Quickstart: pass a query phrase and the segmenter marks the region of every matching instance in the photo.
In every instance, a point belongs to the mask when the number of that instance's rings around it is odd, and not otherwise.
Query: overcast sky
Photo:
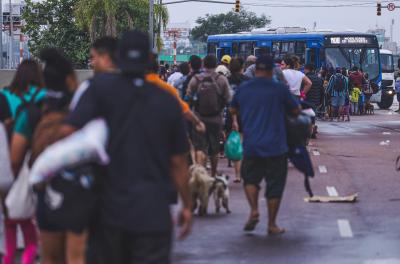
[[[272,26],[300,26],[312,29],[314,21],[317,22],[317,28],[322,29],[329,29],[342,31],[350,29],[363,32],[371,28],[382,27],[386,29],[386,35],[390,37],[390,24],[392,19],[395,19],[394,34],[394,38],[400,45],[400,0],[386,1],[382,1],[382,17],[376,16],[376,5],[377,1],[359,0],[343,0],[339,1],[331,0],[240,0],[245,8],[258,14],[264,14],[271,17],[272,21]],[[170,22],[175,23],[188,21],[193,27],[198,16],[203,16],[208,13],[213,14],[223,13],[232,10],[234,5],[202,3],[191,3],[186,3],[171,5],[167,5],[170,15]],[[389,2],[393,2],[397,4],[398,8],[391,13],[385,8]],[[322,6],[354,5],[357,7],[308,7],[300,8],[299,5]],[[271,7],[271,5],[276,6],[280,6],[284,5],[288,7]],[[174,0],[164,0],[165,4]],[[221,0],[228,2],[234,2],[234,0]]]

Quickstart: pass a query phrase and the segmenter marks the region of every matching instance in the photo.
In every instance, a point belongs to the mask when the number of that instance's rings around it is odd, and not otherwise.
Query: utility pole
[[[391,21],[390,34],[390,38],[391,40],[389,41],[394,42],[393,33],[395,21],[393,18]]]
[[[12,69],[13,67],[14,58],[13,53],[13,48],[14,36],[13,19],[12,1],[13,0],[9,0],[9,8],[10,28],[10,37],[9,50],[10,48],[9,55],[9,69]]]
[[[154,46],[154,0],[149,0],[149,29],[150,37],[151,49],[153,52]]]
[[[0,27],[1,25],[0,32],[0,69],[3,69],[4,64],[3,61],[3,27],[4,23],[3,18],[3,8],[2,4],[3,4],[2,0],[0,0]]]

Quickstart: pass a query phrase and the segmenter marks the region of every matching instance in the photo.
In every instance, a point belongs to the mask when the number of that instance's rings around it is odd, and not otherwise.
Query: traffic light
[[[381,2],[378,2],[377,5],[377,16],[381,16],[381,10],[382,6]]]
[[[240,0],[236,0],[235,5],[235,12],[238,12],[236,13],[240,12]]]

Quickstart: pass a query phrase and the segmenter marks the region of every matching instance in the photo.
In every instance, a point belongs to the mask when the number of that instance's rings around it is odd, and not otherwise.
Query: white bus
[[[378,106],[382,109],[388,109],[392,105],[395,92],[395,65],[393,53],[389,50],[381,49],[380,52],[380,59],[382,72],[382,76],[381,89],[382,93],[381,102],[378,102]]]

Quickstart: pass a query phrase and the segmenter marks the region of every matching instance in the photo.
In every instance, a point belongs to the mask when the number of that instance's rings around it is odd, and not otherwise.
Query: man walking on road
[[[181,107],[173,96],[144,80],[145,74],[150,57],[150,45],[148,35],[138,31],[124,33],[119,48],[119,66],[122,74],[112,73],[100,74],[94,77],[89,87],[80,100],[75,110],[71,113],[63,130],[64,134],[68,134],[82,127],[88,122],[97,117],[104,117],[110,129],[110,140],[108,150],[111,160],[103,179],[99,205],[100,213],[95,227],[92,233],[94,244],[90,246],[95,250],[94,259],[88,259],[88,263],[170,263],[172,229],[170,205],[174,191],[173,183],[181,196],[183,204],[180,220],[182,225],[180,237],[185,237],[190,231],[192,217],[187,175],[187,154],[189,150]]]
[[[244,189],[251,209],[249,218],[244,228],[245,232],[254,230],[259,221],[258,198],[261,180],[265,179],[267,183],[266,195],[268,206],[268,234],[279,234],[285,231],[277,225],[276,220],[287,177],[287,154],[288,150],[286,136],[285,118],[287,114],[297,115],[300,111],[299,105],[292,95],[287,87],[273,80],[274,60],[269,56],[259,57],[256,63],[256,78],[245,83],[238,88],[231,105],[231,111],[234,116],[239,113],[242,123],[243,135],[244,157],[242,168],[242,177],[244,181]],[[234,129],[237,129],[237,124],[234,124]]]
[[[194,130],[192,136],[193,143],[196,153],[196,163],[206,166],[207,156],[210,156],[211,162],[211,174],[214,178],[217,174],[218,154],[220,150],[220,139],[222,134],[223,122],[223,118],[222,116],[224,107],[230,102],[231,97],[228,79],[222,74],[216,73],[217,61],[216,57],[212,55],[209,55],[204,58],[204,64],[205,72],[195,75],[191,80],[188,86],[187,95],[194,102],[195,112],[206,127],[206,133],[202,134]]]
[[[348,79],[342,74],[342,70],[341,68],[337,68],[336,70],[336,74],[332,75],[332,77],[330,78],[327,90],[327,95],[328,93],[331,97],[331,104],[333,108],[333,115],[331,118],[331,122],[335,116],[339,121],[340,114],[343,110],[344,104],[345,106],[346,97],[349,96],[348,81]]]

